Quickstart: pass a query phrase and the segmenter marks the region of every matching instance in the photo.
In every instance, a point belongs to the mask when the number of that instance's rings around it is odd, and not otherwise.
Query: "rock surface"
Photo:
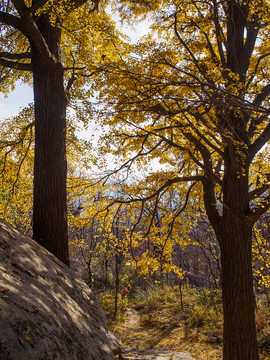
[[[4,222],[0,220],[0,360],[113,360],[113,355],[107,334],[107,324],[103,311],[95,299],[90,289],[74,273],[55,257],[28,237],[24,236]]]
[[[108,331],[108,336],[110,343],[110,345],[114,355],[117,355],[121,353],[121,349],[123,345],[121,340],[114,334],[110,331]]]
[[[194,358],[188,353],[177,352],[169,351],[149,350],[137,349],[123,348],[122,351],[120,358],[122,360],[194,360]]]

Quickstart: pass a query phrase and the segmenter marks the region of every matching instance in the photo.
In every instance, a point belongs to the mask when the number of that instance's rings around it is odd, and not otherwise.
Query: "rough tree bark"
[[[34,172],[34,197],[33,220],[33,238],[50,251],[66,264],[69,265],[68,242],[67,219],[66,180],[67,173],[66,152],[66,113],[67,101],[64,88],[63,69],[60,59],[60,49],[61,29],[51,25],[48,17],[45,13],[37,23],[39,30],[46,42],[53,57],[52,62],[43,55],[36,47],[34,43],[31,43],[35,112],[35,149]]]
[[[68,249],[67,214],[66,191],[66,175],[67,171],[65,145],[66,119],[66,101],[63,86],[63,71],[58,63],[54,69],[44,69],[40,70],[38,66],[33,72],[35,108],[35,149],[34,172],[34,197],[33,220],[33,238],[50,251],[66,264],[69,264]]]
[[[247,159],[244,149],[233,150],[235,151],[228,151],[229,155],[225,157],[224,166],[223,193],[223,214],[218,221],[212,224],[215,230],[221,251],[222,281],[222,288],[224,320],[224,331],[223,360],[259,360],[258,347],[256,334],[255,313],[255,297],[253,287],[252,264],[252,229],[254,224],[248,216],[250,212],[248,194],[248,169],[244,169]],[[209,217],[211,221],[211,213]]]
[[[227,216],[223,220],[218,238],[221,248],[222,278],[223,303],[224,319],[224,333],[223,360],[258,360],[258,349],[256,337],[255,314],[255,299],[253,291],[252,264],[251,254],[252,232],[250,226],[244,219],[240,219],[234,216]]]

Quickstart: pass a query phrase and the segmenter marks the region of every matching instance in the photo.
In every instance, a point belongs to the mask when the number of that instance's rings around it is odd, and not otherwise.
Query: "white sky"
[[[18,83],[15,90],[6,97],[3,93],[0,93],[0,117],[1,115],[0,121],[9,116],[15,115],[19,113],[22,108],[26,107],[29,103],[33,102],[33,92],[32,88],[24,84],[22,84]]]

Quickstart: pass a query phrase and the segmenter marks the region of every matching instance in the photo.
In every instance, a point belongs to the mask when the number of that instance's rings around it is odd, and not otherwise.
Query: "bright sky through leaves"
[[[33,91],[31,87],[25,84],[18,84],[15,90],[6,97],[4,93],[0,93],[0,106],[1,122],[4,118],[18,114],[20,110],[26,106],[33,101]],[[121,26],[118,19],[114,16],[115,20],[119,25],[121,31],[126,34],[130,37],[132,43],[136,43],[142,36],[146,35],[149,30],[149,22],[145,20],[139,24],[137,24],[132,28],[128,26]],[[86,134],[82,134],[83,138]]]

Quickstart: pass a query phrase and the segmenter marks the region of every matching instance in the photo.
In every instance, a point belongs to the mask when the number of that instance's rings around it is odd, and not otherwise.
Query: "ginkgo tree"
[[[114,144],[112,151],[124,160],[120,170],[129,172],[133,164],[149,167],[150,159],[160,159],[155,172],[144,179],[144,190],[135,192],[133,199],[127,198],[117,199],[121,204],[139,201],[143,213],[148,202],[154,199],[154,209],[171,186],[180,186],[187,191],[175,212],[175,218],[181,205],[191,197],[202,200],[209,220],[215,232],[221,251],[222,280],[224,318],[224,360],[258,360],[255,319],[255,302],[252,273],[252,230],[257,220],[270,208],[269,155],[267,148],[270,136],[269,109],[270,86],[269,82],[270,30],[270,1],[212,0],[202,1],[184,0],[162,1],[162,6],[151,13],[153,18],[152,35],[132,48],[129,56],[122,56],[121,60],[107,66],[107,76],[103,75],[103,98],[108,104],[103,119],[110,131],[102,138],[101,151],[108,149],[109,144]]]
[[[115,27],[101,5],[106,5],[106,1],[68,0],[61,1],[43,0],[17,0],[7,1],[3,0],[0,6],[0,54],[1,78],[0,85],[1,91],[6,92],[14,88],[15,82],[20,79],[29,83],[33,83],[34,95],[35,137],[33,231],[33,238],[44,246],[65,263],[69,264],[68,245],[66,186],[67,167],[66,160],[66,112],[68,103],[76,95],[78,100],[84,93],[91,94],[93,90],[91,83],[91,75],[95,70],[102,59],[103,52],[109,59],[112,49],[117,49],[118,43]]]

